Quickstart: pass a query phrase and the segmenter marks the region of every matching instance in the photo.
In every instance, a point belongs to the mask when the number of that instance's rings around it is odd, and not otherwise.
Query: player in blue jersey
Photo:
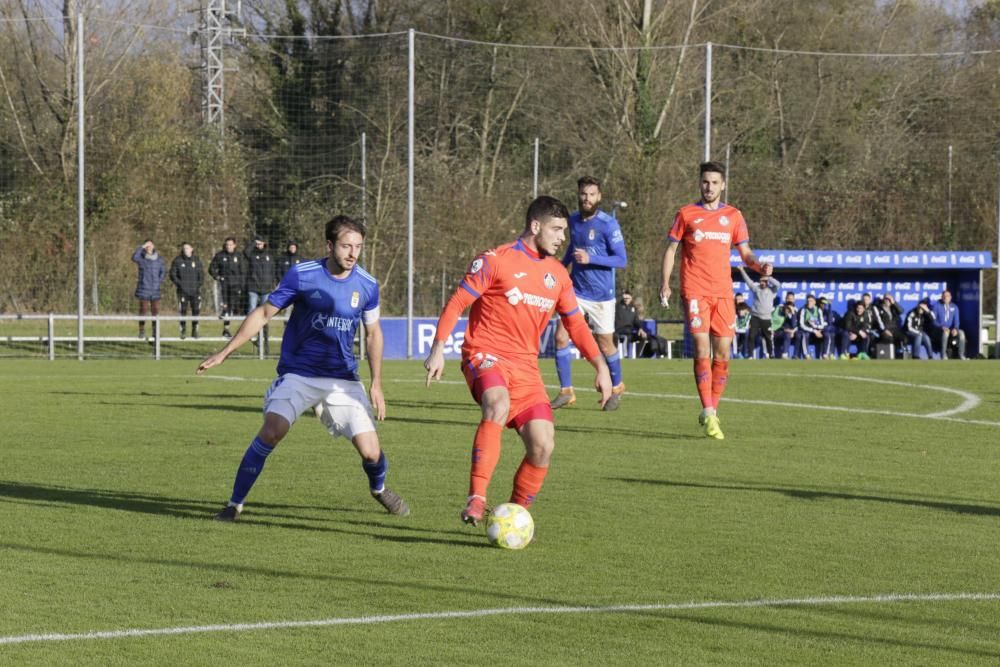
[[[580,308],[588,319],[600,349],[610,370],[613,387],[612,395],[602,409],[609,411],[617,409],[624,391],[620,358],[615,338],[615,269],[625,268],[627,261],[625,244],[617,219],[599,209],[602,195],[599,180],[590,176],[583,176],[578,181],[578,211],[570,215],[569,223],[569,243],[562,263],[571,269],[571,278]],[[572,382],[570,337],[562,322],[558,320],[556,332],[556,366],[561,390],[550,403],[552,410],[567,406],[577,402]]]
[[[377,281],[357,264],[365,240],[365,226],[341,214],[328,222],[325,229],[329,257],[291,266],[266,302],[250,313],[236,334],[221,351],[205,359],[196,370],[199,374],[224,362],[230,354],[255,336],[282,309],[295,305],[283,336],[276,378],[264,396],[264,424],[246,451],[236,475],[232,496],[226,506],[215,518],[222,521],[238,520],[245,499],[261,471],[266,460],[300,414],[317,405],[322,423],[334,438],[341,435],[351,440],[361,457],[372,496],[391,514],[406,515],[410,511],[404,500],[385,485],[388,463],[381,449],[372,416],[372,406],[378,420],[384,419],[386,407],[381,385],[381,369],[384,345],[379,319],[379,291]],[[360,380],[353,345],[356,330],[363,319],[366,329],[366,346],[371,379],[367,396]]]

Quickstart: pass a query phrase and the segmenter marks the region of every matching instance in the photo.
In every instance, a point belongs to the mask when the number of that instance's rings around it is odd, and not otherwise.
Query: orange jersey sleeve
[[[677,214],[668,236],[670,241],[681,243],[680,277],[682,294],[685,299],[704,297],[733,297],[730,250],[733,246],[750,242],[746,223],[740,211],[732,206],[724,205],[715,210],[708,210],[699,205],[684,206]]]

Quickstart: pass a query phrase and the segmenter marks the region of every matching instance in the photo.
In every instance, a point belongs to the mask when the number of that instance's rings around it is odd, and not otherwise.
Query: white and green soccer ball
[[[528,510],[515,503],[504,503],[495,507],[489,515],[486,524],[486,534],[490,544],[506,549],[518,550],[526,547],[532,540],[534,533],[534,522]]]

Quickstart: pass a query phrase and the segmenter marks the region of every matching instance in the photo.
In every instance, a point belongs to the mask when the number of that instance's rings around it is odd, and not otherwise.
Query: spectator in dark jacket
[[[930,307],[925,301],[921,301],[907,313],[905,322],[906,332],[911,344],[911,353],[913,359],[933,359],[933,349],[930,338],[925,331],[934,318]]]
[[[278,262],[278,270],[277,281],[280,281],[291,267],[298,264],[303,261],[301,256],[298,251],[298,245],[296,241],[289,241],[286,248],[286,252],[282,255]]]
[[[834,358],[834,353],[833,347],[836,343],[836,337],[841,325],[842,318],[837,312],[833,310],[828,298],[824,296],[820,296],[817,301],[817,305],[823,314],[826,325],[824,329],[824,336],[827,340],[828,351],[827,358]]]
[[[873,333],[871,324],[872,318],[866,314],[865,304],[860,300],[855,302],[852,309],[847,312],[842,321],[842,330],[840,346],[840,358],[847,358],[849,354],[849,344],[854,343],[857,350],[857,358],[864,359],[870,358],[870,348],[873,338]]]
[[[180,254],[173,260],[169,275],[171,282],[176,286],[180,315],[186,315],[189,307],[192,316],[196,317],[200,316],[201,289],[204,278],[204,268],[202,260],[194,253],[193,246],[189,243],[182,243]],[[199,337],[198,320],[191,320],[191,332],[194,339]],[[182,320],[179,324],[181,338],[186,338],[186,323]]]
[[[148,239],[133,252],[132,261],[138,265],[138,277],[135,295],[139,303],[139,315],[143,316],[148,313],[154,316],[158,315],[161,296],[161,284],[166,275],[165,261],[157,252],[152,240]],[[138,334],[140,339],[145,337],[145,320],[140,320]],[[156,332],[154,323],[154,337]]]
[[[266,300],[269,293],[275,288],[275,263],[267,246],[266,240],[260,236],[256,236],[246,247],[244,252],[247,262],[246,288],[248,299],[248,312],[251,312]]]
[[[615,318],[615,332],[618,340],[638,344],[638,352],[637,356],[652,357],[664,356],[667,352],[667,343],[665,339],[654,334],[651,334],[644,329],[641,306],[633,301],[633,295],[626,290],[616,305]]]
[[[903,344],[905,337],[900,323],[902,314],[902,309],[895,301],[891,294],[886,293],[880,300],[875,303],[875,308],[883,327],[879,339],[881,343],[890,343],[897,347]]]
[[[223,336],[230,337],[229,324],[229,316],[240,314],[246,276],[246,257],[236,251],[236,239],[229,236],[224,243],[224,249],[214,256],[209,267],[209,273],[218,283],[220,289],[221,303],[220,317],[224,320]]]

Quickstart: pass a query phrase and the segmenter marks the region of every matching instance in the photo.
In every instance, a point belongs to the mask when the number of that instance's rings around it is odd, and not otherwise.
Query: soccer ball
[[[486,525],[486,534],[490,544],[506,549],[517,550],[525,548],[532,540],[534,533],[534,522],[528,510],[515,503],[505,503],[495,507],[488,517]]]

